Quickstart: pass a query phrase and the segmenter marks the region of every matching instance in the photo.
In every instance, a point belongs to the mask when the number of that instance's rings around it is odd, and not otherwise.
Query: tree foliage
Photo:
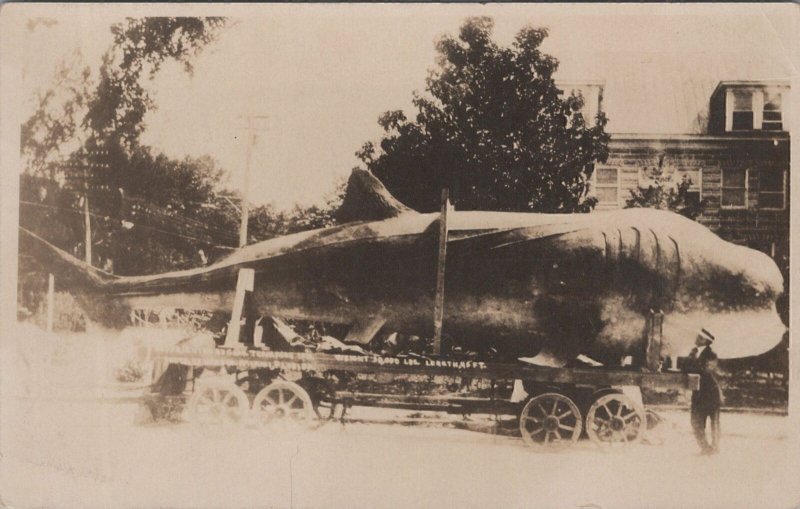
[[[51,87],[37,95],[35,112],[21,125],[21,150],[26,173],[49,177],[52,181],[56,179],[60,163],[67,156],[82,145],[85,135],[82,131],[81,117],[91,97],[91,69],[84,64],[80,51],[74,51],[57,66]]]
[[[215,40],[220,30],[226,23],[226,18],[212,17],[199,18],[189,17],[157,17],[153,18],[128,18],[125,22],[112,25],[111,30],[114,37],[112,48],[105,54],[100,68],[95,100],[91,101],[83,122],[101,142],[107,145],[118,145],[129,149],[135,147],[144,127],[143,120],[146,113],[155,106],[152,98],[145,85],[145,80],[156,75],[164,62],[172,60],[181,63],[189,74],[193,71],[192,60],[211,42]]]
[[[336,183],[333,191],[326,196],[323,203],[319,205],[301,206],[297,205],[289,211],[277,211],[269,205],[262,205],[251,211],[248,227],[249,238],[255,239],[264,239],[309,230],[329,227],[336,224],[335,214],[342,202],[347,182],[343,180]]]
[[[457,37],[445,36],[436,44],[438,68],[431,71],[426,81],[426,94],[414,93],[413,103],[417,111],[411,120],[401,111],[389,111],[380,116],[379,123],[385,132],[378,147],[369,141],[356,154],[370,171],[377,176],[398,199],[417,210],[428,211],[438,209],[441,186],[450,186],[454,203],[461,209],[557,212],[589,211],[596,201],[586,196],[593,162],[606,160],[608,136],[604,130],[606,119],[602,112],[588,124],[580,111],[583,105],[583,97],[572,95],[565,97],[552,78],[559,64],[556,59],[541,52],[540,45],[548,34],[547,29],[526,27],[519,31],[511,47],[501,47],[492,40],[493,21],[486,17],[466,19]]]
[[[91,67],[84,63],[80,52],[75,51],[57,68],[52,86],[39,95],[35,112],[22,126],[22,155],[29,173],[48,174],[50,178],[56,178],[64,160],[79,149],[97,150],[101,148],[112,153],[121,152],[125,157],[138,147],[145,114],[156,106],[147,87],[147,81],[155,76],[165,62],[171,60],[181,63],[188,72],[192,71],[192,59],[200,53],[204,47],[215,39],[226,24],[226,18],[188,18],[161,17],[157,18],[128,18],[123,22],[112,25],[113,43],[103,56],[97,77],[92,75]]]
[[[152,272],[189,266],[203,238],[189,227],[205,223],[220,231],[229,230],[233,219],[224,211],[208,211],[198,207],[217,191],[223,171],[209,158],[187,158],[177,162],[139,143],[145,115],[156,107],[147,84],[167,61],[178,61],[191,73],[191,60],[208,44],[214,40],[226,22],[223,18],[129,18],[111,26],[114,41],[104,55],[96,78],[79,53],[74,53],[57,69],[53,85],[39,96],[34,113],[22,126],[22,153],[26,172],[21,182],[23,199],[21,221],[69,251],[84,251],[83,220],[79,213],[79,201],[88,194],[92,216],[93,263],[101,267],[113,265],[114,270],[121,273]],[[132,229],[123,227],[126,223],[137,225]],[[187,231],[177,236],[177,227]],[[182,215],[196,220],[180,220]]]
[[[190,74],[194,58],[220,35],[227,22],[224,18],[131,18],[111,26],[113,42],[95,73],[76,51],[57,68],[52,86],[38,95],[35,111],[22,127],[22,151],[25,169],[21,179],[21,224],[79,257],[84,257],[84,221],[81,204],[84,194],[90,199],[93,264],[124,275],[156,273],[202,265],[238,246],[241,194],[223,189],[226,172],[209,156],[172,159],[139,142],[146,114],[157,107],[148,86],[166,62],[177,62]],[[335,197],[328,204],[280,213],[268,206],[256,207],[250,213],[250,241],[257,241],[277,235],[331,224]],[[35,275],[40,269],[33,260],[24,259],[20,271]]]
[[[673,170],[664,170],[662,156],[657,167],[642,169],[646,177],[646,183],[640,182],[639,186],[635,189],[630,190],[630,196],[626,201],[625,208],[652,208],[672,211],[694,220],[702,213],[706,204],[691,192],[693,182],[686,174],[677,179],[677,172]]]

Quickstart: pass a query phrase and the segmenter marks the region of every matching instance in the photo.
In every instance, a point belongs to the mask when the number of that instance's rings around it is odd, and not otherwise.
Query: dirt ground
[[[723,437],[721,454],[712,457],[698,456],[685,411],[664,412],[657,445],[637,445],[627,450],[605,452],[586,442],[559,453],[540,453],[526,448],[518,438],[451,427],[460,417],[441,416],[442,425],[408,426],[390,422],[409,415],[398,411],[356,410],[350,415],[357,420],[379,419],[385,422],[326,423],[315,430],[278,435],[254,428],[201,430],[189,424],[136,424],[141,409],[136,400],[142,389],[113,382],[113,368],[131,351],[130,337],[102,341],[82,334],[58,339],[23,326],[12,342],[3,344],[2,397],[0,411],[0,484],[3,506],[19,508],[46,507],[321,507],[364,508],[403,507],[687,508],[787,508],[800,506],[798,453],[790,420],[783,416],[727,413],[722,415]]]

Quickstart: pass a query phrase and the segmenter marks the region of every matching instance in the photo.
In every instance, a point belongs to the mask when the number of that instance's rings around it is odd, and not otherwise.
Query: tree
[[[224,170],[209,156],[172,159],[140,143],[146,114],[157,107],[147,85],[166,61],[178,62],[191,74],[193,58],[217,37],[227,20],[220,18],[131,18],[111,26],[114,42],[104,56],[96,77],[78,52],[72,54],[57,68],[52,86],[38,95],[35,113],[22,126],[22,150],[24,169],[20,183],[21,212],[20,224],[78,257],[83,257],[84,227],[80,202],[87,193],[91,204],[93,264],[123,275],[149,274],[200,266],[237,246],[241,194],[223,189]],[[332,196],[324,206],[298,207],[288,213],[278,212],[268,206],[258,207],[251,213],[250,241],[333,224],[332,211],[340,197]],[[19,300],[29,309],[36,309],[46,287],[46,269],[24,254],[20,256]],[[78,168],[101,164],[107,167],[94,173],[86,184]]]
[[[21,125],[21,150],[25,172],[30,175],[46,176],[55,181],[59,170],[59,166],[63,159],[81,146],[85,137],[82,132],[80,116],[91,96],[91,69],[84,64],[80,51],[73,51],[58,65],[50,88],[38,94],[35,112]]]
[[[249,237],[253,240],[262,240],[277,236],[315,229],[329,227],[337,224],[335,214],[342,202],[346,187],[346,180],[341,180],[335,183],[333,192],[326,195],[323,203],[319,205],[301,206],[296,205],[293,209],[287,212],[280,212],[268,205],[263,205],[251,210],[248,227]]]
[[[225,210],[203,208],[218,190],[223,172],[211,158],[187,158],[177,162],[139,143],[145,115],[156,107],[147,84],[167,60],[181,63],[188,73],[192,71],[192,59],[217,36],[226,23],[224,18],[130,18],[111,26],[114,42],[104,55],[97,78],[76,52],[58,68],[52,88],[39,95],[36,111],[22,126],[22,151],[26,170],[22,180],[23,211],[20,221],[69,251],[83,250],[83,227],[81,215],[75,210],[82,195],[88,193],[91,202],[94,264],[101,266],[112,260],[117,273],[149,273],[190,266],[199,248],[224,242],[207,240],[211,233],[235,230],[236,219]],[[95,171],[86,187],[80,167],[97,167],[101,162],[107,169]],[[144,204],[135,220],[129,216],[135,206]],[[77,183],[72,190],[61,184]]]
[[[118,274],[146,274],[191,267],[204,262],[198,251],[211,259],[230,250],[220,248],[237,245],[240,194],[223,189],[224,170],[208,155],[174,160],[140,143],[146,113],[157,107],[147,85],[167,61],[179,62],[191,74],[193,58],[218,37],[227,20],[223,18],[131,18],[111,26],[114,42],[105,54],[96,78],[79,53],[74,53],[58,67],[52,87],[38,96],[37,109],[22,128],[22,146],[25,168],[21,183],[22,212],[20,223],[78,256],[82,256],[84,228],[79,204],[84,191],[80,177],[72,190],[62,184],[81,176],[76,167],[103,164],[108,168],[94,173],[89,190],[92,216],[93,263],[100,267],[112,265]],[[297,207],[289,212],[279,212],[268,206],[257,207],[250,213],[250,241],[256,241],[275,236],[334,224],[333,211],[341,199],[342,186],[323,206]]]
[[[674,178],[678,175],[674,170],[666,171],[663,167],[664,156],[659,158],[658,166],[651,168],[644,168],[643,170],[647,178],[647,182],[644,186],[641,182],[636,189],[630,190],[630,196],[626,201],[625,208],[652,208],[664,210],[671,210],[694,220],[701,214],[705,207],[705,202],[701,200],[690,191],[693,182],[688,176],[684,175],[678,181]]]
[[[547,29],[526,27],[519,31],[511,47],[501,47],[491,40],[493,22],[490,17],[466,19],[457,38],[446,36],[436,43],[438,68],[431,71],[426,81],[427,96],[416,92],[412,101],[418,113],[411,120],[401,111],[388,111],[378,119],[384,133],[378,148],[369,141],[356,154],[371,172],[376,175],[399,200],[420,211],[438,210],[441,186],[450,186],[454,203],[462,210],[570,212],[591,210],[597,200],[586,196],[593,162],[606,160],[608,136],[604,130],[606,119],[602,112],[588,125],[581,113],[583,98],[578,95],[564,96],[552,77],[558,66],[556,59],[541,52],[539,47],[548,34]]]
[[[41,174],[48,171],[50,178],[56,178],[63,161],[80,149],[92,150],[101,148],[111,154],[112,162],[118,167],[116,159],[129,155],[139,144],[139,136],[144,128],[143,120],[147,112],[156,107],[145,82],[154,77],[166,61],[171,60],[181,63],[187,72],[192,73],[192,59],[198,55],[206,45],[214,41],[228,21],[220,17],[190,18],[159,17],[155,18],[130,18],[112,25],[113,43],[104,55],[97,78],[93,78],[90,66],[85,64],[79,52],[74,52],[57,68],[53,85],[39,96],[36,111],[22,126],[22,153],[27,172]]]
[[[131,149],[138,145],[139,136],[144,128],[143,119],[148,110],[155,106],[150,94],[144,85],[145,78],[153,79],[165,61],[171,60],[181,63],[188,74],[193,72],[192,60],[210,43],[216,39],[221,28],[226,25],[226,19],[219,17],[152,17],[148,18],[128,18],[125,22],[112,25],[111,30],[114,37],[112,48],[104,55],[96,91],[84,119],[84,125],[90,129],[99,143]]]

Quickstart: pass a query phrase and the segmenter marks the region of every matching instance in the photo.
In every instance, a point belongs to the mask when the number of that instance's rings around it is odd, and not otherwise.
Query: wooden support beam
[[[228,326],[224,347],[227,348],[241,348],[245,346],[240,342],[241,323],[243,315],[245,302],[246,292],[252,292],[254,289],[254,269],[243,268],[239,270],[231,319]]]
[[[261,349],[265,348],[265,344],[263,342],[264,327],[262,324],[263,320],[259,320],[258,322],[254,322],[253,343],[253,347],[257,349]]]
[[[441,342],[444,307],[444,293],[446,252],[448,232],[447,221],[447,214],[449,207],[449,191],[446,187],[442,189],[441,202],[441,210],[439,222],[439,230],[436,275],[436,284],[434,306],[434,327],[433,344],[434,354],[439,355],[443,352]]]
[[[661,353],[663,330],[663,312],[657,311],[651,309],[649,313],[647,331],[647,335],[645,345],[645,363],[648,370],[653,371],[658,371],[661,363]]]

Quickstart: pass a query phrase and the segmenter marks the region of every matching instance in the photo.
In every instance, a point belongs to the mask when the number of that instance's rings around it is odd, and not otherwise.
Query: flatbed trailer
[[[518,417],[520,434],[527,445],[546,449],[562,448],[575,443],[584,434],[598,445],[615,446],[636,443],[644,437],[647,426],[647,415],[641,401],[623,388],[697,390],[699,376],[675,372],[653,372],[641,369],[573,368],[542,367],[523,363],[505,363],[441,358],[270,351],[243,347],[197,349],[180,347],[151,350],[147,356],[168,365],[183,366],[191,370],[192,393],[185,407],[188,419],[201,424],[254,424],[267,427],[289,423],[302,425],[322,417],[320,408],[330,409],[329,419],[333,419],[337,406],[344,412],[351,406],[370,406],[440,411],[458,414],[478,414],[513,415]],[[384,382],[407,376],[438,377],[490,381],[493,389],[499,381],[523,381],[529,396],[521,401],[514,401],[507,395],[498,395],[492,390],[488,397],[473,397],[458,393],[438,394],[396,394],[347,390],[325,381],[341,375],[379,378]],[[228,376],[195,377],[196,372],[220,371]]]

